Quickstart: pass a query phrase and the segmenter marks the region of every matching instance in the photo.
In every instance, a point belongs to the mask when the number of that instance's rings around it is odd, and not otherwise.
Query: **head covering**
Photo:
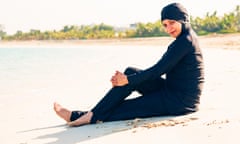
[[[188,22],[189,22],[189,16],[187,11],[185,7],[179,3],[172,3],[168,5],[163,8],[161,14],[161,21],[166,20],[164,19],[169,19],[174,20],[185,23]]]

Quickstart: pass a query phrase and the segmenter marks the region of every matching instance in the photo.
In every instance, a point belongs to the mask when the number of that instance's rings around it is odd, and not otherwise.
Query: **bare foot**
[[[79,126],[89,124],[93,115],[93,112],[90,111],[88,112],[81,117],[74,121],[70,122],[68,122],[68,125],[71,126]]]
[[[55,102],[54,105],[54,110],[58,116],[65,120],[66,122],[70,122],[70,117],[72,112],[69,110],[63,107],[59,104]]]

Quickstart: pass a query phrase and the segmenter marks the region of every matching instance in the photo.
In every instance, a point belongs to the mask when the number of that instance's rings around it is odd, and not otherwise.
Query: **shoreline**
[[[170,44],[174,39],[170,37],[149,37],[147,38],[134,38],[112,39],[102,39],[80,40],[35,40],[19,41],[13,40],[15,41],[0,41],[0,48],[5,48],[5,47],[9,48],[26,47],[76,47],[89,45],[90,46],[96,46],[98,45],[109,46],[117,45],[122,46],[126,45],[131,46],[166,46]],[[215,48],[232,49],[236,49],[240,50],[240,34],[238,33],[236,34],[215,34],[203,36],[199,36],[199,41],[202,48]]]

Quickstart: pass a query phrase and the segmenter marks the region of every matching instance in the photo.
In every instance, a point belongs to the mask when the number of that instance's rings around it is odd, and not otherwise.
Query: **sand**
[[[240,94],[239,90],[240,76],[240,69],[239,65],[240,59],[240,35],[235,34],[233,35],[215,35],[200,37],[200,41],[203,48],[206,70],[206,81],[201,101],[200,111],[196,113],[184,116],[174,117],[159,117],[112,122],[75,127],[68,127],[63,120],[59,119],[55,114],[52,108],[53,100],[57,100],[64,105],[70,108],[78,108],[79,103],[73,98],[55,96],[54,98],[42,97],[20,97],[16,96],[5,100],[0,106],[1,117],[0,120],[0,133],[1,137],[0,144],[86,144],[101,144],[124,143],[157,144],[161,143],[174,144],[211,144],[240,143],[240,139],[239,135],[240,131]],[[39,47],[48,46],[57,47],[61,46],[63,47],[67,46],[76,47],[80,45],[125,45],[142,46],[155,46],[169,44],[172,38],[149,38],[145,39],[110,40],[74,41],[43,41],[9,42],[0,42],[0,47],[13,47],[20,46]],[[127,63],[126,60],[119,59],[119,62]],[[109,65],[105,67],[114,65],[109,60]],[[92,101],[97,101],[98,96]]]
[[[67,48],[72,47],[78,47],[82,45],[116,45],[120,46],[122,45],[153,46],[163,46],[165,47],[174,39],[170,37],[155,37],[153,38],[140,38],[120,39],[110,39],[90,40],[52,40],[34,41],[36,40],[28,41],[0,41],[0,48],[3,47],[33,47],[67,47]],[[211,35],[203,36],[199,36],[200,42],[202,47],[213,48],[234,49],[240,49],[240,34],[213,34]]]

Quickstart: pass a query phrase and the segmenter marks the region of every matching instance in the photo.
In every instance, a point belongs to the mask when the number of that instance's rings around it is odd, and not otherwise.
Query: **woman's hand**
[[[128,84],[128,80],[126,75],[118,71],[117,70],[114,76],[112,76],[111,80],[113,88],[115,86],[123,86],[127,84]]]

